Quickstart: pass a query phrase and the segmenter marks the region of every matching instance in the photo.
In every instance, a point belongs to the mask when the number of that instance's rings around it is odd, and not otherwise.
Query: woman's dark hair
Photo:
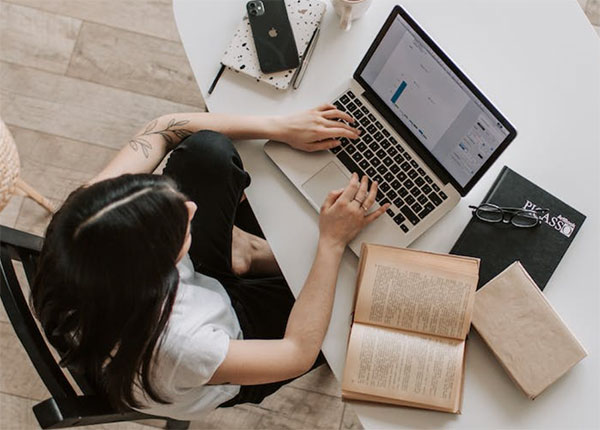
[[[183,195],[177,191],[175,183],[167,177],[154,175],[124,175],[75,190],[50,222],[40,257],[38,271],[32,286],[32,304],[48,339],[61,355],[61,365],[84,375],[102,392],[117,409],[142,406],[134,397],[133,386],[141,381],[141,387],[153,401],[167,403],[151,384],[150,375],[153,354],[170,315],[175,298],[179,279],[176,262],[185,240],[188,222],[188,212]]]

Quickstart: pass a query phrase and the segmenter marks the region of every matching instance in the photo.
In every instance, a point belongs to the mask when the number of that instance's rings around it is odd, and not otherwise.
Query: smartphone
[[[299,66],[299,58],[293,32],[289,20],[284,0],[251,0],[246,5],[249,20],[261,70],[264,73],[272,73],[295,68]]]

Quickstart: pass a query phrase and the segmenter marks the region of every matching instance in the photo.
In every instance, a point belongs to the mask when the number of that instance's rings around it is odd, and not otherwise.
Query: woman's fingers
[[[330,149],[340,145],[340,141],[335,139],[329,139],[310,143],[305,143],[301,145],[299,149],[308,152],[313,152]]]
[[[357,192],[359,187],[358,175],[355,173],[353,173],[349,182],[349,183],[344,190],[344,191],[340,197],[340,199],[342,199],[348,202],[352,201],[356,195]]]
[[[323,119],[323,125],[328,128],[344,128],[348,130],[358,134],[359,133],[358,129],[354,127],[343,122],[325,119]]]
[[[337,109],[331,109],[333,110],[329,110],[322,112],[322,117],[326,119],[340,119],[347,122],[351,123],[355,123],[355,119],[347,113],[341,111]]]
[[[359,204],[361,207],[364,204],[367,196],[368,190],[368,178],[366,175],[362,177],[360,181],[360,185],[356,195],[354,198]]]
[[[368,194],[363,205],[367,210],[370,209],[375,202],[377,192],[378,184],[375,180],[372,184]],[[367,225],[376,219],[390,207],[390,203],[386,203],[380,207],[375,211],[365,216],[365,221]]]
[[[345,137],[352,140],[357,139],[359,136],[358,132],[353,130],[341,127],[326,127],[321,130],[320,134],[323,139],[330,139],[340,137]]]
[[[323,112],[325,111],[337,109],[333,104],[329,103],[326,103],[321,105],[316,108],[316,111]]]
[[[367,224],[372,222],[382,215],[390,206],[390,205],[391,204],[387,203],[386,204],[380,207],[375,211],[365,217]]]
[[[371,207],[374,203],[376,198],[378,184],[375,180],[372,184],[370,189],[363,204],[364,208],[370,209]]]
[[[329,192],[321,208],[321,210],[325,210],[332,206],[335,202],[340,196],[343,192],[345,188],[340,188],[342,189],[333,190]]]

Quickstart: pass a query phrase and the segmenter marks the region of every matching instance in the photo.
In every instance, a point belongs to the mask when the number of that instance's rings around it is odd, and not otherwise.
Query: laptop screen
[[[495,152],[502,146],[512,132],[511,141],[516,133],[500,114],[492,112],[486,105],[491,106],[467,79],[422,31],[415,31],[416,24],[410,24],[400,13],[394,13],[393,21],[387,23],[388,29],[384,29],[371,49],[358,71],[362,84],[371,89],[389,109],[424,146],[461,188],[465,188],[485,165],[487,170]],[[427,42],[419,33],[426,37]]]

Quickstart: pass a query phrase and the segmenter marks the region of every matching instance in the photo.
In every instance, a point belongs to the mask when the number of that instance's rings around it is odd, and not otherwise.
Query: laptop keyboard
[[[408,232],[445,200],[447,196],[421,166],[399,143],[386,128],[351,91],[347,91],[333,103],[339,110],[349,113],[356,121],[353,126],[361,130],[360,136],[357,140],[340,139],[341,145],[330,150],[351,172],[355,172],[361,177],[365,175],[372,181],[377,181],[379,185],[376,199],[379,204],[392,203],[387,213],[404,233]]]

